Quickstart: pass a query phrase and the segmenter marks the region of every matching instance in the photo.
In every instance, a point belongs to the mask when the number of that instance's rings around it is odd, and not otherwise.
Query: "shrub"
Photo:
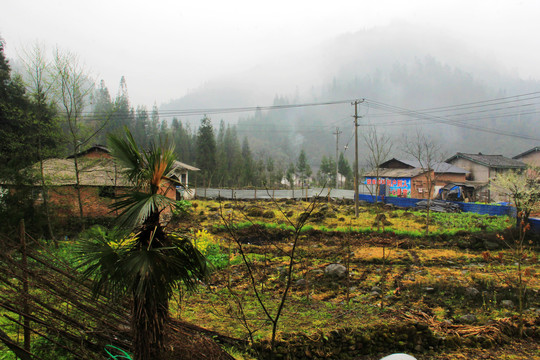
[[[192,207],[192,203],[186,200],[178,200],[180,201],[176,201],[175,206],[172,211],[174,217],[179,218],[183,218],[189,215],[191,211]]]

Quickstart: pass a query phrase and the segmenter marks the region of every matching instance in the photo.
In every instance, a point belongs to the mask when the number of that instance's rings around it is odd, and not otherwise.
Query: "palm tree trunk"
[[[141,293],[134,290],[133,295],[132,324],[133,346],[134,360],[160,360],[163,354],[165,325],[169,315],[167,298],[159,299],[154,298],[152,291]],[[140,250],[148,250],[166,246],[167,238],[159,221],[160,215],[159,211],[154,211],[148,217],[143,224],[139,239]]]
[[[148,298],[147,294],[142,295],[138,294],[134,294],[131,325],[133,338],[133,346],[134,360],[159,360],[162,358],[164,346],[164,328],[168,315],[168,301],[166,300],[162,303],[157,303]]]

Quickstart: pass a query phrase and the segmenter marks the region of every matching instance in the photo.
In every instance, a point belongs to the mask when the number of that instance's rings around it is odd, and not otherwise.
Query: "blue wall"
[[[492,215],[499,216],[506,215],[516,217],[516,209],[511,206],[478,204],[459,202],[453,202],[458,204],[463,212],[471,212],[486,215]],[[398,207],[414,207],[416,203],[425,199],[406,198],[386,197],[383,203],[392,204]],[[370,203],[374,203],[374,197],[370,195],[359,194],[359,199]],[[378,201],[382,201],[382,199],[379,195]],[[539,221],[539,229],[540,227],[540,219]]]
[[[540,234],[540,218],[529,218],[529,221],[531,225],[531,231],[536,234]]]
[[[507,215],[515,218],[517,216],[515,207],[502,205],[490,205],[459,202],[453,202],[458,204],[463,212],[471,212],[484,215],[501,216]],[[398,207],[415,207],[416,203],[425,199],[385,197],[384,199],[384,203],[394,205]],[[531,226],[531,233],[540,234],[540,218],[531,218],[529,219]],[[371,195],[359,194],[359,200],[373,203],[375,198]],[[382,203],[382,197],[378,195],[378,201]]]

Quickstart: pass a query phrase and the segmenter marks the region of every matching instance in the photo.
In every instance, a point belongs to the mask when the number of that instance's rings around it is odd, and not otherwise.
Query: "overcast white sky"
[[[0,34],[7,43],[6,50],[8,57],[14,58],[20,48],[39,41],[49,47],[57,46],[77,54],[97,80],[104,79],[112,95],[116,94],[120,77],[126,76],[130,98],[133,104],[158,105],[173,98],[178,98],[216,77],[233,74],[264,63],[266,59],[310,48],[341,34],[386,25],[396,20],[439,28],[465,41],[483,56],[490,56],[506,67],[525,78],[540,78],[540,0],[455,0],[449,1],[427,0],[379,0],[375,1],[353,0],[277,0],[267,1],[245,0],[214,1],[158,0],[3,0],[0,12]]]

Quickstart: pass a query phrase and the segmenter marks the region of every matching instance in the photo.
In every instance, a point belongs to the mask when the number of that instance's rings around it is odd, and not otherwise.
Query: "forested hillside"
[[[188,108],[209,109],[226,106],[254,106],[325,102],[352,99],[366,99],[359,110],[361,131],[370,126],[375,126],[393,139],[397,145],[419,129],[441,144],[448,154],[458,152],[481,152],[513,156],[535,145],[536,140],[504,135],[520,134],[536,139],[540,138],[540,129],[533,126],[538,110],[537,96],[508,97],[537,92],[540,86],[537,80],[522,80],[515,74],[497,65],[497,59],[479,59],[473,49],[466,48],[459,39],[454,39],[442,34],[427,35],[430,40],[419,43],[415,40],[424,29],[403,24],[394,25],[347,34],[326,43],[304,55],[304,62],[299,59],[282,59],[283,64],[278,67],[269,62],[268,67],[258,67],[239,75],[243,82],[220,80],[205,85],[186,96],[162,105],[160,109],[167,112]],[[236,123],[239,136],[247,136],[254,152],[270,154],[281,162],[286,162],[298,155],[302,148],[306,150],[310,163],[318,167],[323,156],[335,154],[336,140],[334,133],[337,126],[342,133],[339,146],[342,151],[345,145],[349,145],[345,155],[352,161],[351,140],[354,108],[347,103],[329,106],[314,106],[282,110],[260,111],[253,113],[218,114],[213,117]],[[282,78],[287,78],[291,85],[288,91],[281,85]],[[275,74],[274,69],[280,72],[273,80],[268,74]],[[198,120],[188,116],[184,120],[188,122]],[[272,83],[276,90],[271,95]]]

